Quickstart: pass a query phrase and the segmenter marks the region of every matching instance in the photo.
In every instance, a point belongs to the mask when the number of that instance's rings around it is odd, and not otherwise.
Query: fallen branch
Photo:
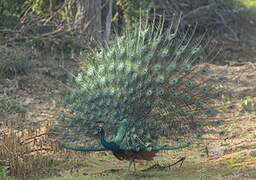
[[[179,167],[181,167],[182,166],[184,161],[186,158],[185,156],[183,157],[174,163],[169,165],[163,166],[158,163],[157,163],[150,167],[146,169],[142,170],[143,171],[149,171],[153,169],[158,169],[162,170],[167,168],[170,169],[170,167],[175,165],[179,163],[180,161],[181,163]]]

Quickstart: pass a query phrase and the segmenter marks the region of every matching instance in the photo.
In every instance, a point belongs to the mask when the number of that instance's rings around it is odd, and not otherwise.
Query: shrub
[[[15,50],[17,49],[1,46],[0,47],[0,64],[1,62],[0,71],[0,75],[6,77],[7,77],[19,74],[24,74],[28,72],[35,64],[33,61],[29,60],[29,57],[27,53],[21,50]]]

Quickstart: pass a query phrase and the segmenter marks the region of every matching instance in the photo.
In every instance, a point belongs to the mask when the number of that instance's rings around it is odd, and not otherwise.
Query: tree
[[[101,14],[102,6],[101,8],[102,1],[100,0],[77,0],[77,11],[75,19],[75,29],[79,31],[80,33],[92,36],[98,41],[102,42],[102,37],[101,33],[102,27]]]

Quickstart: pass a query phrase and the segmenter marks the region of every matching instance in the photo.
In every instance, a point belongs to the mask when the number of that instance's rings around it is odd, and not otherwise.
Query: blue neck
[[[105,132],[102,128],[101,131],[101,136],[100,137],[101,143],[105,148],[114,152],[119,152],[120,150],[119,146],[114,142],[108,142],[104,139],[105,133]]]
[[[107,140],[106,142],[104,138],[105,134],[105,132],[102,128],[101,132],[100,141],[101,139],[101,143],[106,149],[105,145],[108,144]]]

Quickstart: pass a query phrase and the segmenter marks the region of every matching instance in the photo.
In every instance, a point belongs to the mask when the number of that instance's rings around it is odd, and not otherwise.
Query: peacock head
[[[105,132],[102,126],[104,125],[104,121],[99,121],[95,122],[98,124],[97,130],[99,135],[101,136],[105,136]]]
[[[104,127],[98,127],[98,133],[101,134],[99,135],[104,137],[105,136],[105,132],[103,128]]]

